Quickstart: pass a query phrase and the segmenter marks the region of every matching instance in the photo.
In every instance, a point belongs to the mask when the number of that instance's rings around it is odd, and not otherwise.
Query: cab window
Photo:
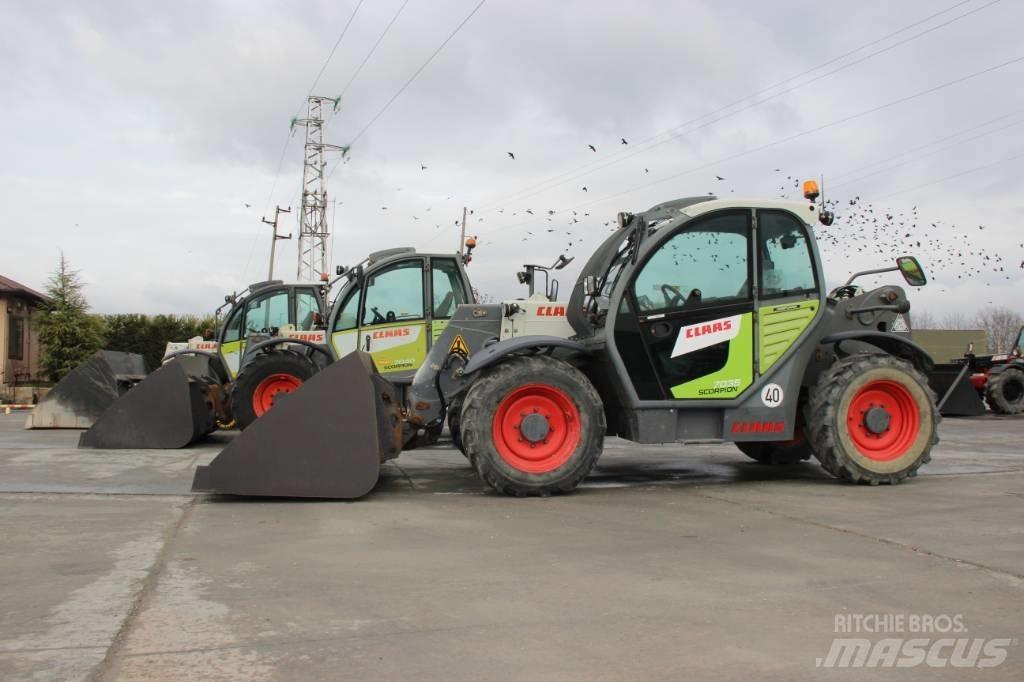
[[[315,328],[317,314],[321,311],[318,297],[314,291],[307,289],[300,289],[296,291],[296,328],[301,331],[309,331]]]
[[[634,293],[640,312],[687,310],[709,306],[740,302],[751,298],[749,275],[749,213],[744,211],[717,215],[706,219],[699,219],[666,241],[646,262],[634,282]]]
[[[424,318],[423,271],[423,264],[421,260],[413,260],[399,263],[367,278],[363,316],[361,322],[363,326],[420,319]]]
[[[340,312],[335,322],[334,331],[345,331],[355,329],[358,325],[358,310],[360,295],[360,290],[358,287],[349,293],[343,304]]]
[[[253,298],[246,306],[245,329],[246,335],[281,327],[289,322],[288,309],[288,294],[286,290]]]
[[[452,259],[435,259],[433,263],[432,278],[432,310],[434,319],[448,319],[452,317],[457,306],[467,302],[464,289],[461,282],[457,262]]]
[[[811,248],[804,224],[799,219],[786,211],[760,211],[758,218],[758,247],[760,258],[760,298],[780,297],[810,293],[817,290]]]
[[[242,311],[243,307],[237,307],[226,322],[223,337],[223,343],[231,342],[240,340],[241,336],[241,324],[243,316]]]

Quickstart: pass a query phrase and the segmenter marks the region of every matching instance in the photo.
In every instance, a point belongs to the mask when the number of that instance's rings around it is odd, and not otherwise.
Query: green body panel
[[[800,335],[814,319],[819,307],[818,300],[812,300],[764,306],[758,309],[759,331],[759,369],[762,374],[772,367],[778,360],[795,342]]]
[[[425,360],[427,351],[426,322],[420,322],[387,324],[364,328],[361,330],[364,340],[367,334],[371,336],[370,353],[379,372],[383,374],[417,369]],[[393,345],[395,338],[411,338],[411,341]],[[388,335],[408,330],[408,337],[396,337]],[[376,349],[382,342],[389,345],[385,348]]]
[[[222,343],[219,345],[218,352],[223,362],[229,373],[231,380],[237,377],[240,360],[245,348],[245,340],[238,340],[236,341]]]
[[[741,317],[739,334],[729,342],[728,358],[722,369],[685,383],[673,386],[671,390],[673,397],[681,399],[732,399],[742,394],[753,382],[753,335],[752,330],[753,314],[745,313]]]

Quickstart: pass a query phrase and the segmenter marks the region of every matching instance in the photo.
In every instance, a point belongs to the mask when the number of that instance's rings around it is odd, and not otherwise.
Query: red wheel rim
[[[261,416],[269,410],[273,405],[277,395],[294,391],[302,384],[302,380],[293,375],[284,373],[277,373],[265,377],[257,386],[253,394],[252,403],[255,416]]]
[[[917,439],[920,429],[920,409],[913,395],[904,385],[890,380],[874,380],[859,389],[850,402],[847,418],[847,426],[851,439],[856,447],[866,458],[881,462],[891,461],[905,454]],[[879,433],[869,427],[868,411],[881,409],[888,415],[888,424]]]
[[[543,384],[529,384],[512,391],[499,403],[492,425],[492,433],[495,447],[504,461],[517,470],[528,473],[540,474],[556,470],[570,458],[580,442],[581,430],[579,410],[570,398],[562,391],[552,386]],[[529,420],[525,428],[523,420]]]

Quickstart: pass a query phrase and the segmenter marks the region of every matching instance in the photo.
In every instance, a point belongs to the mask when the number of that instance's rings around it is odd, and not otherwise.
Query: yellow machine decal
[[[378,325],[361,329],[359,348],[370,353],[378,370],[383,374],[417,369],[425,360],[427,351],[426,334],[426,322],[421,321],[409,323],[394,323],[386,325]]]
[[[449,349],[449,353],[455,353],[467,358],[469,357],[470,353],[469,347],[464,340],[461,334],[459,334],[454,339]]]
[[[815,317],[820,303],[816,300],[792,302],[760,307],[759,312],[759,369],[762,374],[774,365],[778,360],[792,345]]]

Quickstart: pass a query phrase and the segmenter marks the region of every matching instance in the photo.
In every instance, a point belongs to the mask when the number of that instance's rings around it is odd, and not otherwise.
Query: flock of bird
[[[815,231],[822,257],[841,269],[852,269],[852,260],[874,263],[889,261],[900,255],[914,255],[925,265],[930,281],[942,289],[958,281],[980,279],[990,288],[994,282],[1014,280],[1024,268],[1024,243],[1010,244],[985,239],[984,225],[966,227],[940,220],[925,219],[916,206],[908,211],[893,211],[854,195],[849,197],[828,199],[825,205],[837,215],[833,226],[816,225]],[[539,235],[553,235],[563,243],[563,254],[588,256],[602,234],[617,229],[613,220],[605,220],[599,226],[590,213],[571,208],[535,210],[530,206],[515,208],[492,208],[482,211],[470,210],[471,233],[476,232],[479,246],[506,243],[507,238],[516,237],[522,242],[532,241]],[[776,167],[769,173],[776,178],[779,199],[801,199],[801,179]],[[722,184],[727,182],[724,176],[713,173],[712,189],[705,194],[721,196],[736,191]],[[496,219],[523,216],[519,222],[484,231],[485,218]],[[443,234],[441,222],[435,222],[435,231],[428,242]],[[585,242],[591,243],[588,252],[574,254]],[[518,161],[514,151],[506,151],[509,161]],[[420,172],[427,172],[431,166],[419,162]],[[586,149],[597,154],[597,145],[587,144]],[[589,194],[590,187],[581,184],[579,192]],[[1016,247],[1020,253],[1011,257],[1009,247]],[[629,145],[628,139],[621,137],[618,146]],[[450,224],[461,225],[461,215]],[[412,221],[420,221],[422,216],[412,215]],[[423,212],[431,212],[433,206],[428,206]],[[651,172],[645,166],[643,174]]]

